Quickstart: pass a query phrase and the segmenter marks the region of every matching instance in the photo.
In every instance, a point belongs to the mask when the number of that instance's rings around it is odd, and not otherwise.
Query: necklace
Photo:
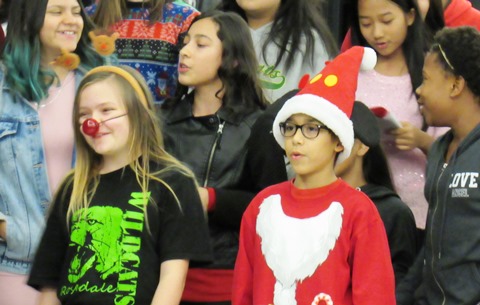
[[[69,72],[65,78],[63,82],[60,83],[60,86],[51,86],[48,91],[48,97],[41,101],[37,103],[37,109],[45,108],[46,107],[51,104],[55,102],[60,94],[63,90],[74,78],[74,74],[73,72]]]

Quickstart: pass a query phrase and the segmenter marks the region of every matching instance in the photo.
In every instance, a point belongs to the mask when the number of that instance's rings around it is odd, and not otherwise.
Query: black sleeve
[[[46,227],[36,253],[31,272],[27,284],[32,287],[39,290],[43,287],[58,287],[61,275],[65,257],[69,242],[69,238],[66,219],[66,207],[71,194],[69,192],[66,196],[58,195],[53,204],[52,208],[48,217]],[[65,185],[60,188],[64,189]]]
[[[414,303],[415,295],[421,292],[422,275],[424,263],[424,247],[423,247],[416,258],[415,262],[410,268],[407,274],[400,283],[396,286],[396,297],[397,305],[413,305]]]
[[[173,192],[175,196],[167,188],[161,193],[166,198],[159,198],[158,201],[161,221],[159,231],[159,240],[157,250],[160,256],[160,261],[175,259],[186,259],[198,262],[207,262],[212,260],[212,252],[210,242],[207,223],[197,189],[193,179],[185,176],[175,171],[166,181]]]

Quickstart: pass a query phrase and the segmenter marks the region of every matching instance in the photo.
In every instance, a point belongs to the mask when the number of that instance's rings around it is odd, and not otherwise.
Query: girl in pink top
[[[423,52],[425,48],[424,29],[415,0],[357,0],[354,6],[354,23],[352,19],[351,39],[354,45],[369,45],[376,50],[378,58],[374,71],[360,72],[356,99],[365,103],[370,107],[382,106],[394,114],[401,123],[403,127],[390,131],[383,139],[383,143],[391,169],[395,186],[400,196],[410,207],[415,215],[417,227],[424,228],[427,210],[427,204],[423,195],[424,177],[424,170],[426,163],[425,154],[433,140],[435,135],[427,132],[423,119],[419,111],[414,90],[421,82],[421,70],[423,63]]]

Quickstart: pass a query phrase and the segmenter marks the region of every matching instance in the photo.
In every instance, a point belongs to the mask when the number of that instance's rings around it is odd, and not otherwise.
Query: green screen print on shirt
[[[75,254],[71,260],[68,270],[68,284],[63,286],[59,293],[63,296],[78,293],[115,293],[115,304],[134,304],[138,274],[140,263],[139,253],[141,245],[141,234],[144,228],[144,210],[151,193],[144,194],[137,192],[132,192],[125,211],[117,207],[107,206],[95,206],[77,211],[73,216],[69,247],[74,249]]]

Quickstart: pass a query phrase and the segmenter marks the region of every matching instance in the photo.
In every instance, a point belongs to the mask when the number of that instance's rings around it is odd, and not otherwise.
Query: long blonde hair
[[[75,167],[64,183],[64,190],[73,183],[73,187],[67,213],[67,222],[79,210],[88,208],[98,186],[100,176],[99,172],[102,161],[102,156],[96,153],[88,144],[80,131],[79,120],[79,106],[80,98],[84,89],[93,84],[106,80],[112,80],[119,86],[111,90],[119,90],[124,102],[130,126],[129,142],[130,146],[130,154],[133,159],[129,165],[134,172],[143,193],[147,194],[149,187],[149,181],[153,180],[163,184],[171,192],[178,202],[178,198],[168,184],[160,178],[165,172],[176,171],[186,176],[193,178],[193,173],[176,159],[164,150],[163,138],[160,127],[160,121],[154,110],[153,98],[142,76],[132,68],[124,66],[114,68],[124,70],[134,77],[140,86],[141,93],[133,88],[131,83],[119,74],[109,71],[101,71],[86,75],[80,84],[75,97],[73,116],[73,120],[76,150]],[[151,161],[162,165],[161,169],[151,173],[150,165]],[[142,98],[148,103],[141,102]],[[142,92],[145,98],[141,97]]]

